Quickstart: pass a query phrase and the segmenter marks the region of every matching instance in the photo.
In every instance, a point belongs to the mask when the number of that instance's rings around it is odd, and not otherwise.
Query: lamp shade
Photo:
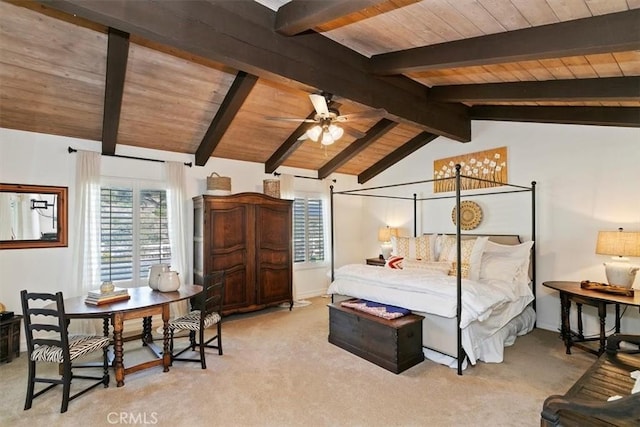
[[[599,231],[596,248],[596,254],[624,257],[640,257],[640,232],[627,232],[621,230],[617,231]]]
[[[388,242],[391,240],[391,236],[397,236],[399,231],[395,228],[384,227],[379,229],[378,234],[378,241],[383,242]]]

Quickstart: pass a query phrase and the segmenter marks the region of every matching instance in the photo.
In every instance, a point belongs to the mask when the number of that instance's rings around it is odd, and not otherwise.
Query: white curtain
[[[75,241],[73,248],[72,275],[73,290],[75,295],[65,295],[66,297],[86,295],[88,291],[99,288],[100,282],[100,153],[78,150],[76,158],[75,228],[76,232]],[[75,332],[79,332],[102,335],[102,321],[81,321],[72,322],[70,328]]]
[[[178,272],[182,283],[192,284],[192,280],[189,276],[189,272],[188,259],[186,247],[187,238],[186,233],[185,207],[187,206],[185,177],[184,170],[184,164],[180,162],[165,162],[165,173],[166,179],[169,239],[171,248],[171,269]],[[171,304],[171,317],[177,317],[188,313],[188,305],[187,301],[183,301]]]
[[[280,187],[281,199],[294,200],[295,196],[294,185],[294,176],[289,174],[280,174]]]

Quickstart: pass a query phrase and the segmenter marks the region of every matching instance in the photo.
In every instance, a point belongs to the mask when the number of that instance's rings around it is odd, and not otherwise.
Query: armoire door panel
[[[264,267],[259,270],[258,274],[259,304],[268,304],[274,301],[281,301],[290,298],[291,293],[290,274],[290,270],[286,268],[274,268]]]
[[[225,290],[224,307],[241,307],[247,305],[253,298],[253,296],[248,295],[248,290],[246,285],[247,281],[246,272],[244,266],[236,266],[224,270],[225,272]]]
[[[245,247],[247,244],[246,238],[247,234],[247,220],[248,214],[246,206],[242,205],[219,209],[210,210],[209,214],[211,226],[210,231],[212,235],[210,241],[210,250],[215,251],[220,249],[239,248]]]

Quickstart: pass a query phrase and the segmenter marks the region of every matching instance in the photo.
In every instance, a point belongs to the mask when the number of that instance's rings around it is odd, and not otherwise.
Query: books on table
[[[128,300],[130,297],[126,288],[115,288],[114,290],[106,293],[99,290],[93,291],[89,291],[85,300],[85,303],[93,305],[100,305],[126,300]]]

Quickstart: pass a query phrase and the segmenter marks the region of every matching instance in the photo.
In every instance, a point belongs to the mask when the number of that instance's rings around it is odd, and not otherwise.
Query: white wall
[[[598,230],[614,230],[621,227],[629,231],[640,231],[640,129],[587,126],[493,122],[472,122],[473,142],[462,144],[440,137],[367,183],[366,187],[432,179],[434,160],[504,146],[508,147],[509,183],[529,186],[536,180],[537,228],[537,327],[556,331],[560,326],[560,307],[558,293],[542,286],[542,282],[554,280],[580,281],[585,279],[606,282],[603,264],[609,258],[594,254]],[[470,198],[481,205],[484,214],[483,223],[473,232],[519,234],[530,241],[530,193],[524,195],[475,197]],[[385,224],[403,227],[406,236],[412,232],[412,201],[405,207],[396,202],[367,199],[364,210],[370,214],[365,219],[365,244],[369,249],[368,256],[377,255],[379,244],[375,238],[377,228]],[[456,232],[451,219],[451,210],[455,203],[452,198],[441,202],[424,202],[417,232]],[[622,331],[640,333],[640,316],[637,308],[629,308],[623,317]],[[585,329],[588,334],[597,334],[599,326],[596,308],[585,307]],[[614,326],[613,307],[609,309],[606,326],[608,330]],[[418,195],[431,191],[432,184],[424,184]],[[640,289],[640,274],[633,285]],[[417,190],[413,188],[408,191],[409,197]],[[631,260],[640,265],[640,258]],[[572,325],[576,324],[573,312]]]
[[[66,296],[72,297],[70,265],[72,261],[72,249],[75,244],[76,233],[74,226],[76,219],[74,206],[75,194],[75,155],[67,152],[69,146],[78,149],[100,151],[101,146],[98,142],[5,129],[0,128],[0,182],[41,185],[64,186],[69,188],[69,246],[65,248],[18,249],[0,251],[0,301],[6,305],[8,310],[20,313],[19,290],[26,289],[33,291],[49,291],[62,290]],[[231,176],[232,193],[247,192],[262,192],[262,180],[274,177],[264,173],[264,165],[254,163],[212,158],[202,167],[186,168],[187,193],[190,198],[206,191],[206,178],[214,171],[223,176]],[[154,180],[163,180],[163,168],[161,163],[102,156],[102,174],[106,176]],[[328,265],[318,269],[294,270],[294,287],[298,299],[324,294],[328,285]],[[118,146],[118,154],[166,160],[191,162],[194,157],[189,155],[122,146]],[[294,179],[295,189],[311,190],[323,188],[327,181]],[[333,185],[337,188],[348,188],[355,185],[356,179],[351,176],[337,174],[329,178],[337,180]],[[337,218],[337,227],[350,227],[350,216],[358,217],[358,213],[350,207],[341,211],[354,212]],[[280,167],[279,172],[313,177],[314,172]],[[188,235],[192,235],[192,202],[185,207],[189,227]],[[349,254],[353,259],[360,259],[359,255],[353,256],[352,252],[357,252],[358,245]],[[192,251],[192,244],[187,244],[188,250]],[[192,278],[192,271],[186,276]]]

